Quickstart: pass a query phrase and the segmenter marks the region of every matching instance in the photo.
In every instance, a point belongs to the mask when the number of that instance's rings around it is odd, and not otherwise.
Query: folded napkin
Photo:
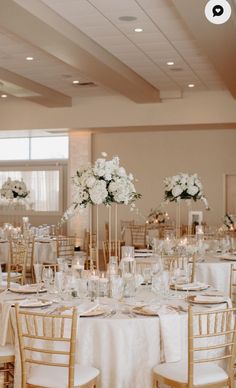
[[[194,301],[197,302],[216,303],[227,302],[228,302],[228,298],[226,297],[219,296],[207,295],[197,295],[196,297],[195,295]]]
[[[11,303],[6,303],[4,300],[4,298],[7,292],[7,290],[0,294],[0,345],[3,346],[6,344],[8,331],[9,322],[11,306]]]
[[[98,303],[90,302],[91,303],[86,303],[82,304],[77,307],[79,317],[80,315],[84,315],[91,312],[95,310],[99,307],[99,304]]]
[[[182,353],[181,342],[181,334],[180,319],[180,315],[175,311],[170,311],[167,306],[163,306],[159,309],[158,313],[160,321],[161,338],[162,350],[162,361],[169,362],[176,362],[181,360]]]

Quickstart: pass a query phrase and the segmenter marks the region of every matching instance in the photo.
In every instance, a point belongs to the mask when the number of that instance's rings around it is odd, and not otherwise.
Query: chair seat
[[[14,362],[15,357],[15,353],[14,346],[12,345],[8,344],[4,346],[0,346],[0,363],[10,362]]]
[[[12,278],[22,276],[22,273],[16,272],[10,272],[10,278]],[[3,279],[7,279],[8,275],[8,273],[6,272],[2,272],[2,277]]]
[[[47,366],[37,365],[32,365],[30,368],[29,374],[27,379],[27,383],[38,386],[50,388],[66,388],[68,385],[68,368],[60,367]],[[87,383],[98,376],[100,372],[96,368],[75,364],[74,386],[81,386]]]
[[[212,383],[216,383],[227,380],[228,376],[224,369],[220,367],[214,363],[206,363],[202,364],[198,363],[200,364],[195,364],[194,369],[194,374],[193,381],[194,385],[204,385]],[[163,377],[176,381],[180,383],[188,383],[188,367],[187,363],[178,362],[176,363],[165,363],[157,365],[153,368],[153,372]]]

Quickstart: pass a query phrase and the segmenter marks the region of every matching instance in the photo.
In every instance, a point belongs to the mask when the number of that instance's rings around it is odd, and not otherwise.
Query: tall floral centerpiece
[[[15,199],[13,198],[20,199],[25,198],[29,196],[30,192],[27,188],[26,185],[22,179],[20,180],[11,180],[11,178],[8,178],[6,182],[4,182],[1,189],[0,188],[0,193],[1,197],[7,199],[5,200],[10,200]]]
[[[63,223],[76,213],[85,209],[89,205],[100,205],[102,204],[108,206],[109,212],[109,229],[110,227],[110,213],[112,204],[118,204],[131,205],[131,211],[135,206],[134,202],[142,196],[135,191],[134,178],[131,173],[127,173],[124,167],[120,166],[120,161],[118,156],[114,156],[111,160],[107,160],[107,153],[102,153],[101,157],[97,159],[93,165],[88,165],[80,166],[72,180],[74,187],[74,199],[72,204],[64,214],[62,220]],[[117,222],[115,222],[115,238],[117,241]],[[97,220],[98,218],[98,206],[97,208]],[[97,223],[97,235],[98,233],[98,221]],[[90,219],[90,230],[92,223]],[[109,231],[109,237],[111,236],[110,229]]]
[[[186,173],[180,173],[174,176],[165,178],[164,182],[165,188],[165,195],[164,200],[166,203],[171,202],[175,202],[179,205],[177,206],[176,221],[176,233],[179,238],[180,233],[180,204],[181,200],[187,201],[188,204],[190,204],[191,200],[195,201],[201,200],[204,204],[207,210],[209,210],[208,202],[203,192],[203,186],[197,174],[190,175]]]

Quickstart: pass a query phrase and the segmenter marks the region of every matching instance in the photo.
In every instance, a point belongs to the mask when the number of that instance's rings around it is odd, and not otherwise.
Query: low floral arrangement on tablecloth
[[[93,165],[85,165],[80,167],[73,178],[73,182],[75,191],[73,204],[70,207],[64,214],[61,223],[62,223],[69,219],[74,214],[76,210],[80,210],[85,208],[90,204],[95,205],[99,205],[103,204],[108,206],[113,203],[126,205],[131,204],[131,211],[135,206],[134,202],[142,196],[138,192],[137,194],[134,184],[134,178],[132,174],[127,174],[125,168],[120,166],[119,156],[115,156],[110,160],[106,160],[107,154],[102,152],[102,157],[97,159]]]
[[[168,214],[169,213],[165,212],[159,208],[153,208],[155,209],[151,209],[147,217],[147,219],[146,223],[149,224],[162,224],[166,222],[169,219]]]
[[[235,231],[236,229],[236,215],[234,215],[226,213],[225,217],[224,215],[223,224],[223,229],[228,230]]]
[[[11,200],[15,198],[18,199],[27,198],[29,195],[30,191],[28,190],[27,189],[26,185],[22,179],[20,180],[13,180],[10,178],[8,178],[6,182],[4,182],[1,189],[0,188],[0,193],[1,197],[7,200]]]
[[[208,202],[206,198],[203,193],[203,187],[201,181],[196,173],[191,175],[184,173],[180,173],[174,176],[165,178],[164,182],[165,186],[165,199],[164,197],[165,202],[174,202],[172,201],[178,202],[181,200],[195,200],[193,201],[202,200],[207,210],[209,210]]]

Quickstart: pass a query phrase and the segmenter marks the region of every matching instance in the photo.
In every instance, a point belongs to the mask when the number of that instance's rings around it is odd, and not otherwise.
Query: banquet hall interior
[[[221,388],[234,386],[236,341],[234,323],[236,297],[236,0],[0,0],[0,365],[0,387],[28,388],[39,387],[57,388],[90,387],[105,388],[198,387]]]

